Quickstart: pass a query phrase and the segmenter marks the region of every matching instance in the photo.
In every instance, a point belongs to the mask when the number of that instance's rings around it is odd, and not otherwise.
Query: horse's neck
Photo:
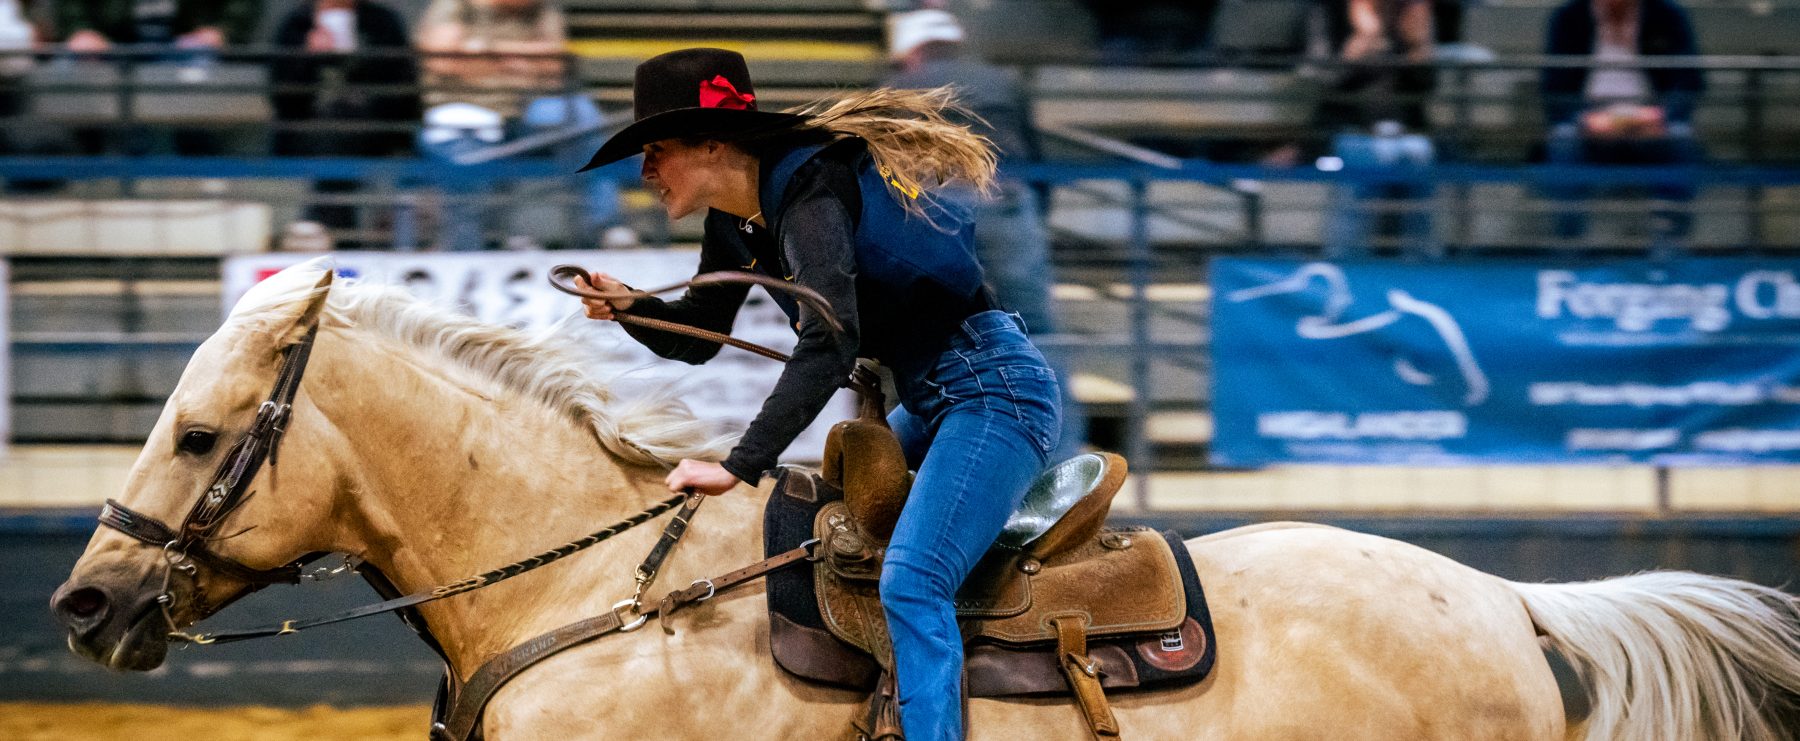
[[[360,552],[406,593],[450,582],[548,550],[624,518],[668,496],[660,470],[625,464],[603,450],[590,433],[539,404],[413,361],[372,339],[337,344],[356,360],[325,365],[346,376],[310,382],[314,389],[346,389],[341,398],[315,397],[315,402],[342,432],[353,465],[346,467],[354,525],[346,549]],[[594,546],[588,551],[510,581],[424,606],[426,622],[463,676],[486,659],[545,630],[598,614],[632,593],[634,568],[657,538],[666,516]],[[753,502],[746,495],[739,501],[707,509],[751,509],[717,517],[729,530],[691,539],[678,559],[696,557],[732,568],[758,551]],[[381,393],[368,394],[368,378],[382,378]]]

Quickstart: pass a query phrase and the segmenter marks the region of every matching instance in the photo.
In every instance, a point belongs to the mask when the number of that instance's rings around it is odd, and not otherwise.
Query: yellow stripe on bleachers
[[[751,59],[845,62],[878,62],[882,56],[880,49],[873,45],[843,42],[789,40],[765,41],[734,39],[596,39],[570,41],[567,45],[569,52],[583,57],[645,59],[674,50],[693,47],[714,47],[736,51]]]

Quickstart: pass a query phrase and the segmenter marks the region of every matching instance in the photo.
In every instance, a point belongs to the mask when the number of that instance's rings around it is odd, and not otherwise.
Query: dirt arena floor
[[[322,739],[369,741],[416,741],[426,736],[429,707],[423,706],[341,709],[324,706],[293,710],[260,707],[198,708],[121,704],[78,704],[0,703],[0,739],[15,741],[307,741]]]

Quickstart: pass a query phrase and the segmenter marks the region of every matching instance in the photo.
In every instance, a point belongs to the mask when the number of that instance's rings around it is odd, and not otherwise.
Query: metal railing
[[[1216,255],[1249,253],[1325,257],[1321,242],[1256,240],[1251,235],[1280,229],[1258,221],[1281,221],[1296,210],[1316,215],[1329,201],[1290,204],[1280,192],[1324,193],[1365,183],[1430,183],[1446,189],[1502,186],[1526,190],[1546,184],[1637,185],[1656,179],[1683,179],[1706,189],[1761,188],[1764,194],[1785,194],[1786,199],[1744,204],[1769,217],[1800,225],[1800,168],[1730,166],[1663,168],[1440,165],[1436,167],[1331,171],[1183,161],[1176,167],[1130,162],[1077,164],[1053,163],[1014,167],[1010,174],[1049,187],[1057,194],[1051,217],[1094,190],[1115,199],[1105,207],[1123,224],[1118,234],[1059,239],[1057,261],[1066,281],[1098,287],[1086,323],[1077,321],[1072,332],[1044,339],[1048,348],[1072,357],[1077,368],[1095,368],[1132,392],[1124,400],[1097,405],[1101,416],[1114,419],[1121,428],[1114,443],[1132,457],[1139,471],[1167,469],[1145,427],[1154,415],[1169,411],[1206,411],[1208,402],[1203,382],[1208,372],[1205,301],[1166,301],[1155,296],[1159,285],[1203,282],[1205,261]],[[572,177],[552,160],[504,159],[468,166],[425,160],[315,158],[0,158],[0,178],[54,178],[73,183],[121,178],[334,179],[438,184],[466,177],[491,182],[563,183]],[[1200,241],[1171,238],[1161,231],[1195,205],[1157,201],[1158,190],[1193,186],[1215,193],[1245,231]],[[1647,241],[1616,251],[1538,244],[1509,245],[1453,244],[1444,251],[1481,256],[1505,249],[1507,255],[1599,260],[1618,255],[1647,255]],[[1790,254],[1800,251],[1800,230],[1772,234],[1747,232],[1743,241],[1727,245],[1732,253]],[[26,337],[31,352],[98,352],[107,348],[79,336]],[[124,351],[135,341],[147,352],[167,349],[166,336],[121,340],[113,350]],[[601,169],[597,177],[628,180],[636,176],[628,162]],[[1200,378],[1193,387],[1169,391],[1171,373]],[[1403,258],[1435,259],[1435,254],[1390,253]],[[1440,218],[1459,218],[1452,208],[1440,210]],[[1231,194],[1254,194],[1257,198],[1232,198]],[[1188,459],[1167,465],[1192,466]],[[402,208],[404,199],[384,206]]]
[[[1583,204],[1587,212],[1631,218],[1656,206],[1691,211],[1700,219],[1694,250],[1786,254],[1800,247],[1800,169],[1785,166],[1714,163],[1688,167],[1553,167],[1449,161],[1417,167],[1275,167],[1180,157],[1082,128],[1051,125],[1043,132],[1081,149],[1077,158],[1011,167],[1009,173],[1052,191],[1050,220],[1057,229],[1057,260],[1066,279],[1109,290],[1094,291],[1106,322],[1045,341],[1056,351],[1108,361],[1114,378],[1133,393],[1101,410],[1122,427],[1116,441],[1141,471],[1165,468],[1145,427],[1154,414],[1171,410],[1205,411],[1207,393],[1202,385],[1178,394],[1157,394],[1170,370],[1206,377],[1205,306],[1159,301],[1151,289],[1161,283],[1202,281],[1205,260],[1220,254],[1326,255],[1321,224],[1335,209],[1434,215],[1433,249],[1411,254],[1378,233],[1365,242],[1373,253],[1425,260],[1447,255],[1551,255],[1563,260],[1646,254],[1649,241],[1628,231],[1605,241],[1557,242],[1531,230],[1561,206],[1532,195],[1551,185],[1642,189],[1647,183],[1678,182],[1694,185],[1702,195],[1690,203],[1649,204],[1630,198],[1596,198]],[[507,210],[529,204],[578,209],[577,188],[593,177],[630,185],[638,175],[632,162],[619,163],[587,176],[572,176],[569,158],[519,156],[596,133],[597,126],[574,126],[437,160],[418,157],[120,156],[0,156],[0,178],[11,184],[53,181],[46,190],[9,194],[9,203],[149,196],[156,191],[136,186],[150,181],[224,179],[228,186],[214,197],[256,200],[296,213],[304,203],[342,205],[384,214],[374,227],[346,235],[375,248],[416,249],[433,241],[420,225],[405,226],[424,200],[437,199],[446,210]],[[1765,80],[1800,72],[1795,60],[1669,60],[1718,72],[1754,72]],[[84,343],[83,337],[27,337],[36,352],[104,352],[130,343]],[[1450,76],[1587,61],[1540,59],[1493,65],[1444,65],[1439,72]],[[1430,196],[1333,199],[1331,194],[1376,185],[1405,186]],[[657,225],[639,231],[650,245],[695,239],[694,225]],[[343,133],[417,127],[415,123],[324,122],[304,126]],[[1745,116],[1764,133],[1776,130],[1768,112],[1791,101],[1763,89],[1763,114]],[[305,184],[330,180],[352,181],[366,187],[355,193],[311,193]],[[285,196],[265,195],[234,185],[270,181],[294,184]],[[125,83],[111,89],[123,111],[147,89]],[[1473,108],[1505,99],[1469,94],[1438,99]],[[554,223],[549,229],[569,236],[559,245],[594,246]],[[505,228],[488,225],[487,244],[505,243]],[[280,90],[246,83],[218,91]],[[272,121],[251,124],[274,130],[289,124]]]
[[[1425,131],[1449,157],[1500,162],[1527,156],[1544,131],[1536,73],[1547,68],[1694,69],[1708,80],[1695,123],[1719,158],[1741,161],[1799,160],[1800,57],[1655,57],[1618,64],[1584,57],[1508,56],[1489,60],[1445,59],[1422,64],[1380,59],[1349,63],[1328,59],[1219,53],[1184,57],[1178,62],[1148,59],[1142,67],[1106,66],[1091,56],[1017,61],[1040,122],[1055,128],[1059,111],[1076,105],[1083,128],[1127,139],[1145,137],[1270,144],[1329,136],[1313,115],[1321,104],[1423,106],[1430,122]],[[420,128],[417,118],[293,116],[276,109],[278,99],[343,93],[360,98],[452,99],[460,95],[511,94],[520,101],[540,96],[587,94],[629,85],[629,80],[584,79],[580,57],[549,55],[561,69],[557,79],[537,86],[507,88],[450,82],[340,80],[328,83],[299,82],[283,70],[401,64],[422,69],[434,60],[495,59],[489,54],[420,54],[404,49],[370,49],[326,56],[261,45],[198,53],[157,46],[138,46],[80,55],[62,51],[0,51],[0,70],[27,65],[0,78],[0,99],[12,98],[11,126],[43,125],[116,131],[175,126],[262,135],[232,154],[261,154],[275,134],[413,134]],[[1346,71],[1429,72],[1436,82],[1424,91],[1362,93],[1334,91],[1329,81]],[[812,87],[823,97],[845,81],[823,76]],[[1161,111],[1141,117],[1145,105]]]

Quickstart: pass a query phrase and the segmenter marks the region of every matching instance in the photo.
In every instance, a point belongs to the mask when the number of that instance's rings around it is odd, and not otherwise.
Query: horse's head
[[[315,262],[284,271],[250,292],[225,323],[193,356],[130,472],[126,489],[102,517],[111,527],[99,527],[67,581],[52,595],[51,610],[67,630],[69,646],[78,654],[116,669],[149,670],[164,661],[170,631],[197,621],[268,580],[258,571],[278,569],[320,546],[320,536],[311,525],[327,520],[331,474],[316,449],[323,422],[301,395],[295,402],[291,424],[261,425],[272,430],[280,467],[264,464],[246,472],[237,496],[220,484],[240,446],[249,444],[292,347],[311,336],[321,320],[332,272]]]

